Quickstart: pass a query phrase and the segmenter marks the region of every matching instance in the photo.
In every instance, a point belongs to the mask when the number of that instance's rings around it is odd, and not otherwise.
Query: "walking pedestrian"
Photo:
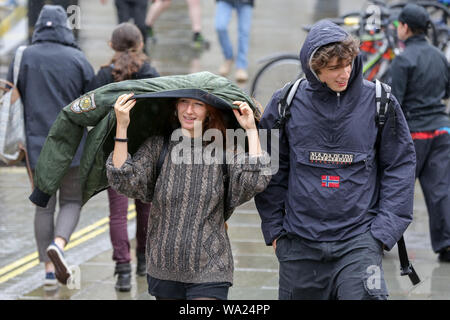
[[[340,27],[327,20],[322,20],[313,25],[300,51],[300,59],[306,78],[300,83],[289,109],[290,116],[280,130],[279,151],[279,169],[266,189],[255,197],[255,202],[262,220],[262,230],[266,244],[274,247],[279,263],[279,299],[386,299],[388,295],[382,267],[383,250],[390,250],[400,238],[412,220],[413,210],[415,157],[413,144],[401,108],[396,99],[392,97],[385,125],[379,129],[376,119],[377,114],[375,84],[363,79],[362,70],[362,59],[358,52],[359,43]],[[270,130],[279,117],[278,106],[281,90],[277,90],[265,110],[259,127]]]
[[[432,249],[438,256],[440,261],[450,262],[450,138],[450,119],[446,111],[446,106],[442,100],[449,97],[450,87],[449,65],[444,54],[426,40],[426,33],[431,19],[426,9],[416,4],[406,4],[401,12],[398,19],[397,33],[400,40],[404,41],[406,46],[403,52],[393,60],[391,69],[392,77],[392,91],[402,106],[415,147],[417,164],[415,174],[420,183],[424,195],[429,217],[429,223]]]
[[[188,5],[189,14],[191,21],[192,33],[193,31],[192,44],[195,49],[209,48],[209,43],[204,37],[202,33],[201,8],[201,4],[200,0],[186,0]],[[147,33],[147,37],[155,41],[154,25],[156,21],[163,12],[169,8],[171,4],[171,0],[152,0],[152,4],[149,9],[145,21]]]
[[[114,51],[113,59],[106,65],[101,67],[91,83],[90,90],[93,90],[104,85],[114,82],[133,79],[141,79],[158,77],[159,73],[150,65],[149,59],[142,51],[144,46],[143,39],[139,29],[133,24],[125,22],[119,25],[113,31],[109,45]],[[115,270],[117,277],[115,288],[120,291],[131,291],[131,286],[130,243],[128,237],[127,229],[128,197],[119,193],[112,188],[108,188],[107,191],[109,203],[110,217],[109,223],[110,227],[110,235],[113,248],[113,259],[116,263]],[[145,203],[138,199],[134,199],[137,214],[136,221],[136,251],[137,265],[136,274],[140,276],[146,276],[145,251],[145,243],[146,239],[148,218],[150,207],[150,203]]]
[[[89,82],[94,75],[93,69],[76,43],[72,30],[67,27],[67,13],[61,6],[45,5],[41,11],[35,26],[31,45],[24,50],[18,80],[18,88],[24,105],[25,125],[27,148],[31,169],[35,169],[37,161],[51,126],[62,108],[70,102],[86,92]],[[59,190],[59,210],[55,225],[54,218],[57,196],[53,194],[46,208],[36,207],[35,211],[34,228],[40,261],[45,263],[45,285],[54,286],[58,283],[56,279],[65,285],[70,275],[70,270],[64,256],[64,248],[77,225],[79,219],[81,207],[81,190],[78,171],[81,153],[84,143],[83,139],[71,164],[63,178]],[[8,80],[12,81],[14,60],[9,67]]]
[[[145,22],[146,14],[148,6],[148,0],[114,0],[116,8],[118,21],[119,24],[132,21],[137,26],[141,33],[143,38],[144,46],[146,41],[146,27]],[[108,0],[101,0],[104,5]]]
[[[236,72],[235,77],[237,82],[244,82],[248,80],[248,74],[247,70],[248,66],[248,51],[251,25],[254,2],[254,0],[217,0],[215,19],[215,26],[222,52],[225,59],[219,70],[219,75],[226,76],[230,73],[234,60],[236,59]],[[238,45],[236,57],[233,55],[233,48],[228,35],[228,26],[230,22],[233,8],[236,10],[238,19]]]
[[[226,299],[233,280],[233,260],[230,243],[224,222],[228,219],[234,208],[251,199],[257,192],[261,192],[270,180],[270,176],[264,170],[268,168],[267,154],[262,154],[253,111],[247,102],[234,100],[234,115],[242,128],[247,132],[249,149],[248,153],[227,151],[235,161],[226,165],[229,178],[224,184],[224,166],[218,162],[195,161],[196,154],[203,155],[206,150],[217,143],[217,150],[221,150],[227,122],[219,108],[224,108],[213,95],[203,93],[194,89],[183,90],[173,105],[169,105],[172,122],[169,127],[181,129],[173,131],[183,138],[181,142],[172,140],[165,142],[163,136],[153,136],[146,140],[132,158],[128,153],[127,138],[127,129],[130,124],[130,112],[137,101],[132,99],[133,93],[119,96],[114,106],[117,120],[116,133],[114,149],[107,161],[107,176],[112,187],[130,197],[152,202],[148,228],[147,249],[147,265],[149,293],[159,299],[196,299],[219,300]],[[208,133],[212,129],[218,134],[211,143],[202,140],[203,132]],[[179,161],[176,156],[180,148],[183,155],[183,161]],[[160,172],[157,167],[162,154],[163,160]]]

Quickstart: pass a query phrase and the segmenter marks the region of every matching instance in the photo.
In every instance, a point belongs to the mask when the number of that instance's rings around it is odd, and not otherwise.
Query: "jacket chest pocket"
[[[314,203],[323,210],[338,211],[346,211],[353,206],[365,196],[364,193],[369,184],[368,183],[372,166],[372,155],[365,153],[342,151],[328,151],[297,149],[295,152],[295,171],[295,175],[290,177],[295,180],[298,192],[297,196],[305,203]]]

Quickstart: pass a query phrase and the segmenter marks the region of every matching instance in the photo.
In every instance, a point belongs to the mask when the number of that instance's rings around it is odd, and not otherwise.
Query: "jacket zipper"
[[[337,114],[337,112],[340,107],[340,93],[338,92],[336,93],[337,97],[337,104],[333,109],[332,113],[330,129],[331,131],[330,138],[330,142],[334,143],[335,141],[335,129]]]

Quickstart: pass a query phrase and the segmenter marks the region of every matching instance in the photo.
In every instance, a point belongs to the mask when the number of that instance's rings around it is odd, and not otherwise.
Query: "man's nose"
[[[339,74],[339,78],[342,79],[349,79],[351,72],[351,67],[349,68],[345,67],[347,68],[342,68],[340,73]]]

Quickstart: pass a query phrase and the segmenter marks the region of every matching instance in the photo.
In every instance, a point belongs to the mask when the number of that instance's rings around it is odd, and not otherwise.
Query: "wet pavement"
[[[44,267],[37,260],[33,228],[34,208],[28,198],[31,190],[24,167],[0,167],[0,299],[38,300],[43,299],[64,299],[85,300],[89,299],[154,300],[147,292],[146,278],[133,275],[131,291],[126,293],[117,292],[114,288],[115,280],[107,217],[109,213],[106,192],[101,193],[92,198],[83,208],[79,224],[66,250],[66,256],[69,264],[78,268],[80,281],[71,287],[63,286],[50,292],[43,289]],[[256,1],[249,54],[249,69],[250,79],[258,68],[257,60],[277,52],[298,52],[305,35],[300,26],[323,17],[351,11],[360,8],[365,1],[333,1],[281,0],[277,1]],[[253,200],[237,208],[229,223],[229,233],[235,261],[234,285],[230,290],[229,298],[234,300],[249,299],[277,299],[278,275],[278,264],[272,248],[265,246],[260,228],[260,221]],[[162,75],[181,74],[205,70],[216,72],[222,61],[220,49],[214,29],[214,17],[215,1],[203,0],[203,32],[211,44],[210,49],[202,52],[190,48],[191,33],[185,0],[173,0],[172,7],[160,17],[155,26],[158,42],[150,47],[152,63]],[[422,281],[419,285],[413,287],[407,277],[400,277],[398,256],[396,247],[385,255],[383,262],[385,276],[391,299],[450,299],[450,264],[440,263],[431,248],[428,226],[428,219],[421,189],[417,183],[413,222],[404,235],[411,260]],[[81,0],[81,17],[80,44],[96,70],[110,59],[112,52],[106,44],[115,23],[115,9],[111,0],[104,7],[97,1]],[[135,233],[134,209],[130,202],[128,231],[131,239]],[[236,25],[234,19],[230,29],[231,38],[236,39]],[[136,263],[134,252],[135,243],[133,238],[131,246],[133,271]],[[244,89],[248,90],[248,84],[241,84]]]

